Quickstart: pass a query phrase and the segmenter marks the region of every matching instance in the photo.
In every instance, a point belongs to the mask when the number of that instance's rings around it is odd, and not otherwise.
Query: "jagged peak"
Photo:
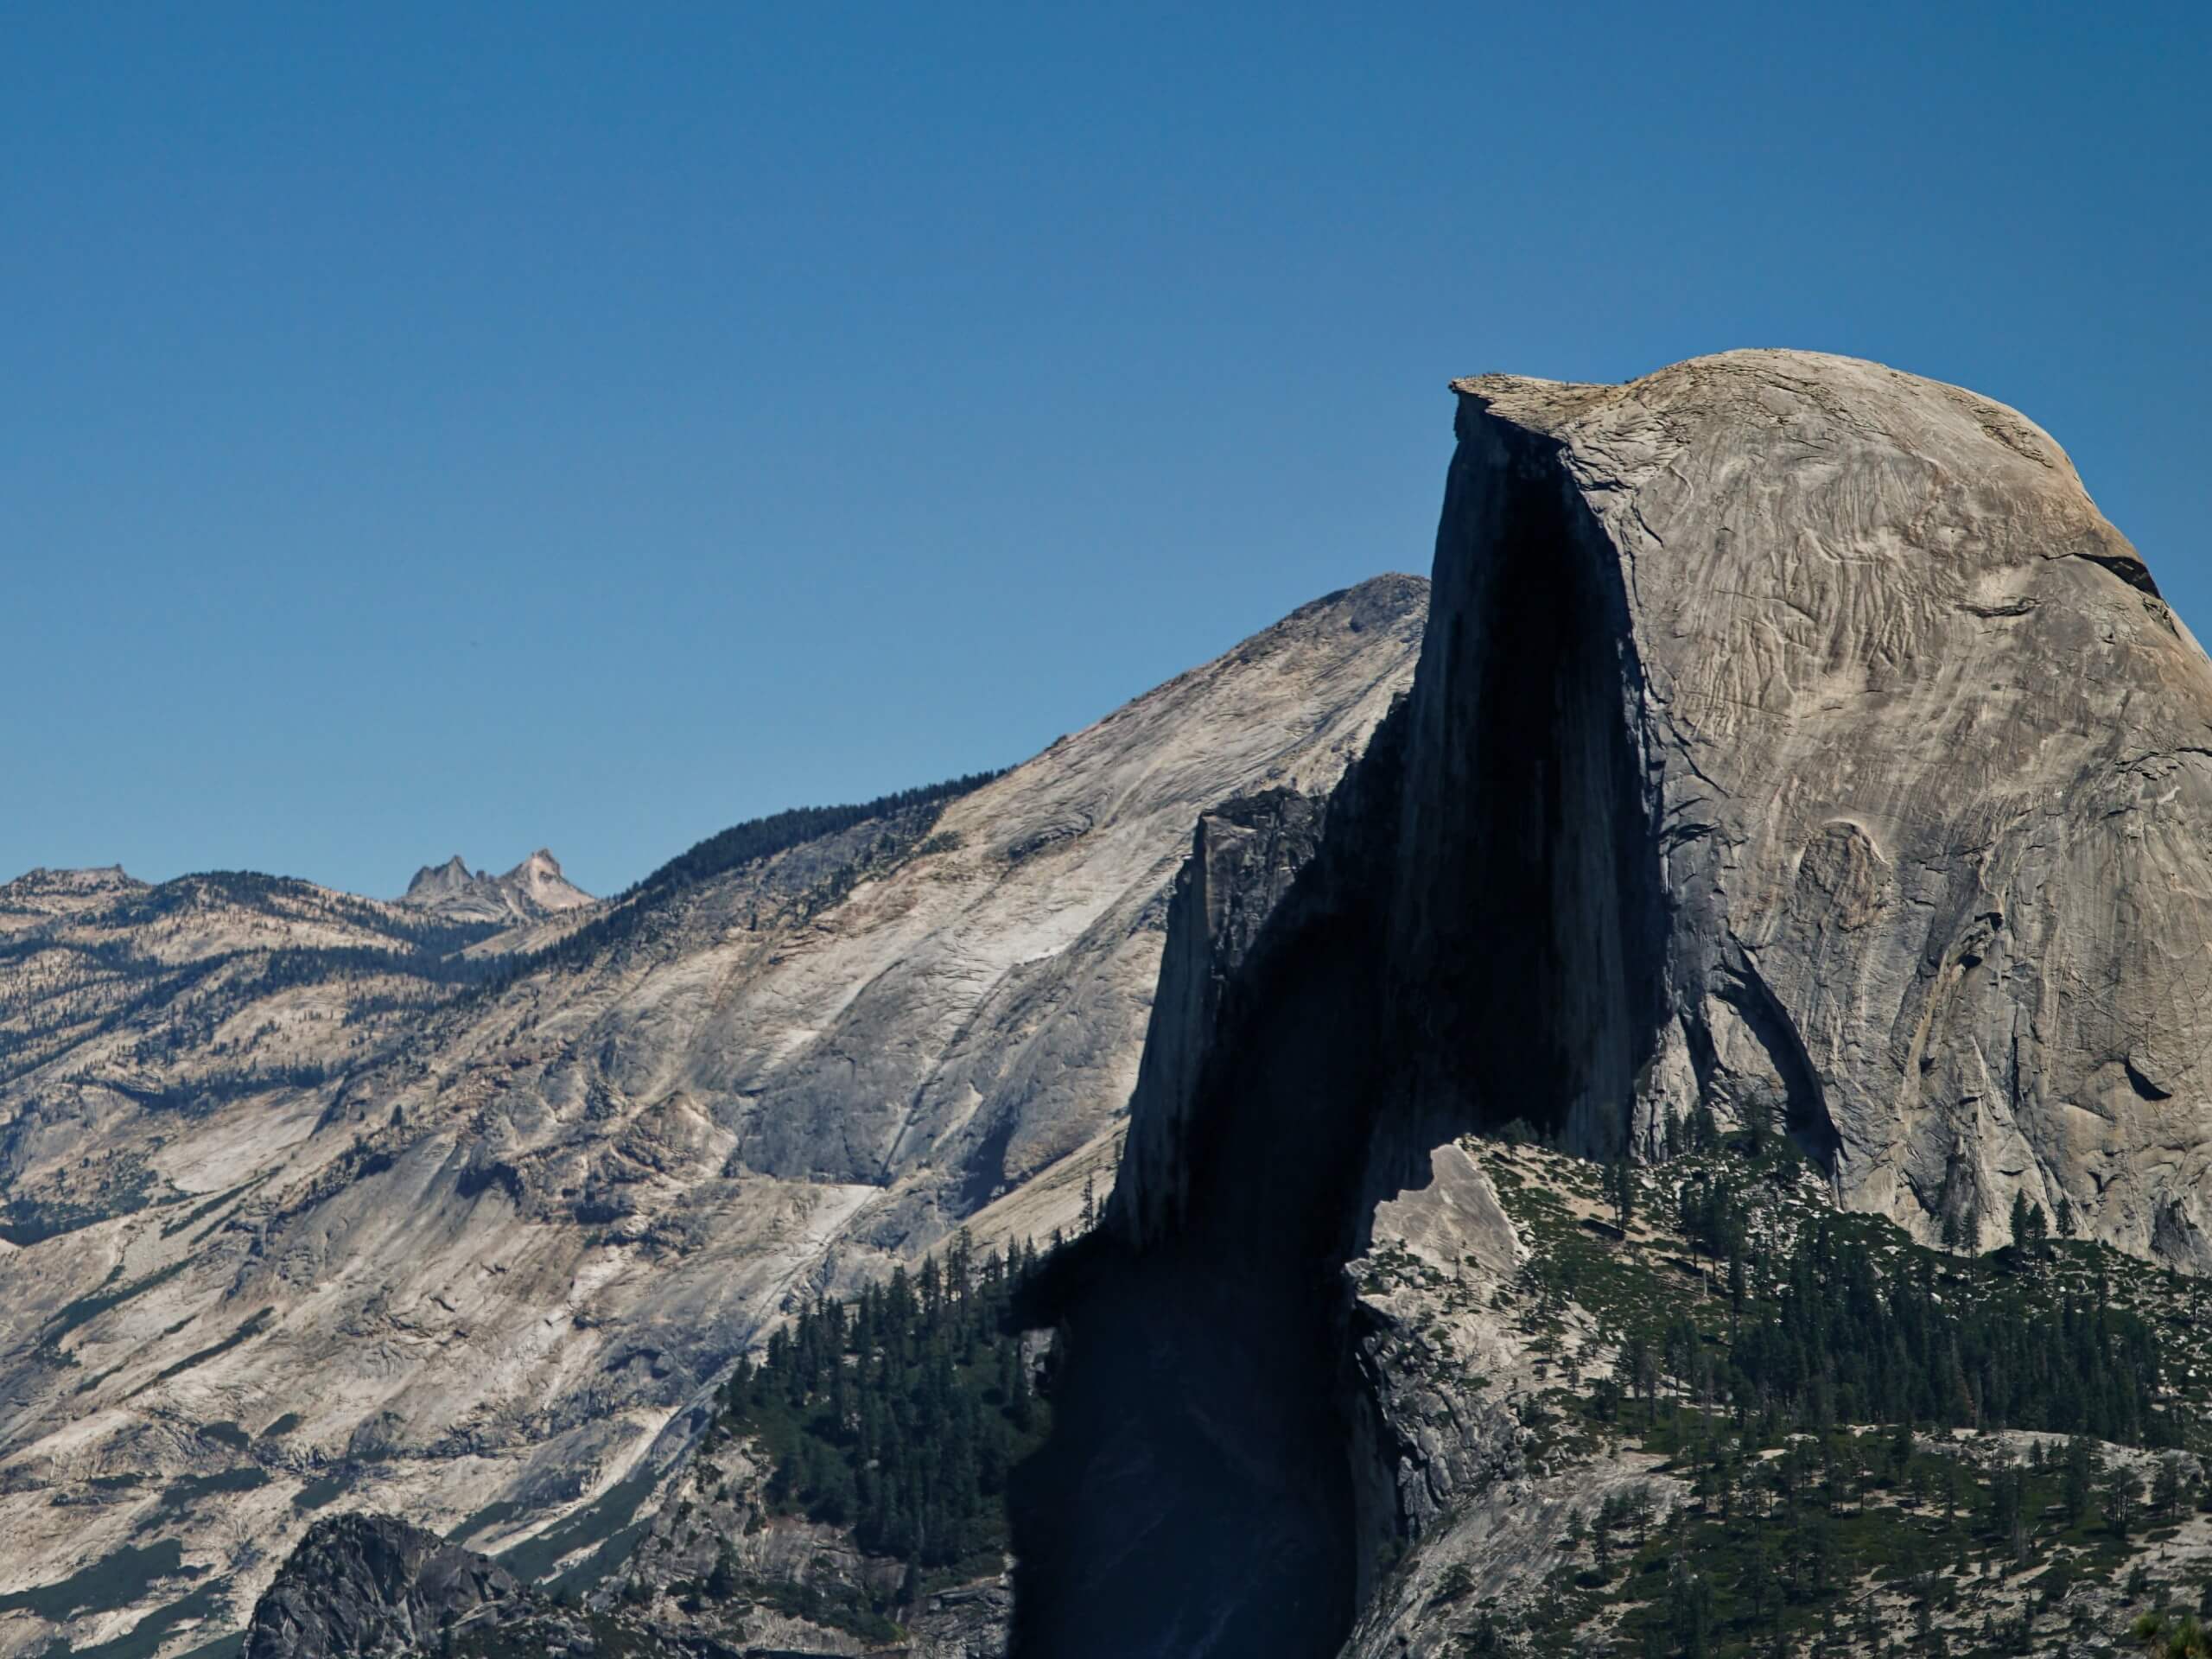
[[[442,864],[427,864],[418,868],[399,901],[404,904],[429,902],[464,887],[473,881],[480,879],[480,873],[473,873],[461,855],[456,854]]]
[[[532,920],[550,913],[575,909],[596,901],[569,880],[550,849],[540,847],[502,875],[472,868],[458,853],[442,864],[422,866],[398,903],[442,913],[453,919],[492,921]]]

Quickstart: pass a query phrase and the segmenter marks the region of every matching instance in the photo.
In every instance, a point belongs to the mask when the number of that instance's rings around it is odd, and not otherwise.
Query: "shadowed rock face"
[[[1432,1151],[1463,1131],[1524,1119],[1588,1154],[1656,1151],[1675,1112],[1785,1121],[1849,1206],[1881,1211],[1927,1236],[1954,1211],[1993,1237],[2016,1190],[2050,1208],[2063,1194],[2092,1231],[2126,1248],[2204,1263],[2198,1191],[2207,1157],[2203,941],[2212,934],[2212,670],[2045,434],[1974,394],[1849,359],[1763,351],[1692,361],[1625,386],[1573,386],[1494,375],[1465,382],[1415,689],[1331,798],[1274,804],[1271,859],[1204,829],[1178,894],[1109,1227],[1067,1264],[1034,1312],[1066,1332],[1053,1444],[1025,1475],[1016,1644],[1023,1656],[1332,1654],[1388,1547],[1419,1529],[1401,1505],[1391,1415],[1376,1411],[1339,1265],[1365,1244],[1376,1203],[1430,1179]]]
[[[494,1561],[389,1516],[349,1514],[319,1522],[308,1533],[257,1606],[245,1643],[245,1659],[339,1659],[342,1656],[410,1653],[433,1647],[446,1637],[493,1619],[526,1599],[520,1584]]]

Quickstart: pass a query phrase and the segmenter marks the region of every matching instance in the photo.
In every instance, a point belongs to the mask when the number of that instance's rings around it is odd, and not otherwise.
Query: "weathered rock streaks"
[[[1993,1240],[2016,1189],[2050,1209],[2063,1196],[2099,1236],[2199,1268],[2212,1264],[2202,1229],[2211,925],[2212,671],[2125,539],[2099,516],[2060,448],[2024,417],[1969,393],[1858,361],[1788,353],[1744,353],[1690,362],[1624,387],[1570,387],[1491,376],[1463,383],[1462,457],[1495,435],[1551,449],[1563,486],[1601,528],[1627,595],[1626,652],[1641,677],[1641,738],[1668,902],[1662,1027],[1679,1020],[1690,1056],[1724,1104],[1767,1070],[1806,1136],[1827,1154],[1840,1199],[1932,1234],[1941,1208],[1958,1208]]]
[[[1328,597],[944,808],[866,821],[655,899],[597,911],[557,958],[469,994],[378,974],[264,975],[298,947],[369,961],[442,918],[260,877],[142,887],[118,876],[44,877],[10,888],[0,1012],[0,1166],[36,1221],[0,1257],[0,1592],[50,1583],[133,1544],[179,1542],[185,1564],[232,1629],[319,1503],[375,1506],[493,1552],[529,1539],[576,1553],[652,1516],[655,1487],[699,1428],[698,1393],[798,1292],[849,1287],[976,1215],[984,1236],[1046,1235],[1077,1216],[1086,1173],[1109,1160],[1136,1071],[1173,882],[1195,821],[1228,799],[1278,789],[1325,794],[1411,678],[1427,584],[1389,576]],[[105,1641],[176,1591],[166,1582],[65,1634]],[[55,1626],[23,1611],[0,1615],[0,1654],[39,1649]],[[121,979],[111,969],[148,950],[175,969]],[[234,1486],[191,1502],[192,1481],[214,1475]]]

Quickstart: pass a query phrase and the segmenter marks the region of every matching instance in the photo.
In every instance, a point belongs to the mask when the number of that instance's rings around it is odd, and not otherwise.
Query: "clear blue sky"
[[[1862,354],[1983,390],[2051,429],[2193,625],[2212,620],[2206,553],[2212,33],[2202,6],[1592,6],[304,5],[15,5],[0,25],[0,868],[120,861],[142,875],[257,867],[385,893],[448,853],[502,868],[542,842],[603,892],[732,820],[1014,760],[1322,592],[1386,569],[1425,570],[1450,441],[1448,377],[1491,369],[1615,380],[1707,350],[1778,344]]]

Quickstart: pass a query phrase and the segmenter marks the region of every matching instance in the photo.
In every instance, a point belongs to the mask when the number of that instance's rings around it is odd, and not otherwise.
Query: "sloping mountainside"
[[[149,887],[112,871],[34,872],[0,888],[0,1242],[30,1248],[156,1204],[222,1189],[234,1164],[241,1173],[322,1109],[323,1093],[349,1069],[391,1052],[410,1037],[422,1014],[478,972],[453,954],[492,933],[291,880],[220,872]],[[166,1171],[182,1157],[213,1186],[180,1185]],[[60,1243],[23,1264],[60,1257],[73,1247]],[[224,1124],[245,1141],[226,1146]]]
[[[1347,1269],[1357,1363],[1396,1454],[1394,1485],[1411,1535],[1380,1555],[1344,1659],[1564,1652],[1759,1659],[1770,1654],[1978,1656],[2202,1651],[2189,1643],[2212,1599],[2212,1502],[2205,1415],[2212,1343],[2200,1285],[2096,1244],[2055,1237],[2023,1217],[2022,1241],[1980,1255],[1929,1249],[1881,1217],[1834,1211],[1829,1184],[1791,1141],[1757,1131],[1723,1135],[1706,1119],[1656,1167],[1603,1166],[1520,1142],[1468,1137],[1436,1149],[1428,1185],[1377,1208],[1369,1247]]]
[[[442,865],[421,868],[397,903],[454,923],[487,923],[502,927],[537,921],[592,906],[593,897],[569,882],[550,851],[540,849],[504,875],[471,870],[458,854]]]
[[[2063,1234],[2023,1200],[2015,1243],[1983,1255],[1921,1247],[1885,1219],[1842,1211],[1799,1148],[1769,1128],[1727,1133],[1701,1113],[1657,1166],[1599,1165],[1510,1135],[1463,1138],[1436,1150],[1429,1184],[1378,1207],[1369,1247],[1345,1268],[1360,1369],[1402,1446],[1396,1490],[1423,1535],[1383,1560],[1345,1659],[1570,1652],[1761,1659],[1769,1655],[2151,1653],[2200,1659],[2212,1596],[2212,1483],[2206,1480],[2212,1336],[2200,1282]],[[323,1659],[372,1650],[470,1659],[588,1652],[607,1659],[874,1654],[914,1659],[1000,1659],[1011,1608],[1001,1556],[1006,1471],[1051,1417],[1028,1377],[1040,1351],[1003,1330],[1005,1306],[1052,1264],[952,1251],[849,1302],[813,1301],[715,1396],[715,1418],[637,1544],[597,1588],[526,1584],[498,1563],[388,1516],[318,1521],[257,1608],[245,1659]]]
[[[1995,1244],[2017,1206],[2106,1244],[2196,1270],[2207,1265],[2201,1188],[2212,1139],[2202,1072],[2212,1030],[2199,1011],[2212,923],[2212,670],[2050,439],[2021,416],[1967,392],[1847,359],[1758,351],[1691,361],[1624,386],[1564,385],[1496,375],[1459,383],[1459,418],[1415,689],[1325,805],[1288,791],[1211,822],[1175,891],[1160,990],[1108,1223],[1049,1268],[1028,1315],[1062,1330],[1052,1439],[1017,1494],[1018,1654],[1327,1655],[1358,1630],[1361,1652],[1404,1651],[1391,1574],[1505,1491],[1481,1446],[1453,1448],[1471,1379],[1423,1394],[1386,1352],[1342,1274],[1382,1233],[1380,1208],[1433,1185],[1440,1147],[1515,1123],[1573,1154],[1656,1160],[1682,1151],[1683,1124],[1790,1138],[1830,1202],[1897,1228],[1894,1244]],[[1732,1456],[1778,1452],[1737,1421]],[[1812,1262],[1808,1283],[1844,1296],[1842,1269]],[[1624,1333],[1596,1318],[1600,1351],[1617,1351]]]
[[[979,1248],[1070,1225],[1110,1174],[1157,976],[1171,886],[1199,817],[1240,796],[1325,797],[1409,683],[1427,585],[1392,576],[1330,596],[1004,774],[847,810],[791,813],[714,837],[624,896],[492,939],[492,926],[264,877],[202,876],[149,888],[115,874],[29,877],[0,893],[0,1151],[8,1224],[0,1262],[0,1653],[181,1651],[240,1630],[258,1592],[319,1512],[378,1509],[500,1559],[519,1579],[611,1567],[659,1521],[663,1484],[716,1414],[714,1389],[740,1355],[807,1295],[855,1290],[968,1225]]]

